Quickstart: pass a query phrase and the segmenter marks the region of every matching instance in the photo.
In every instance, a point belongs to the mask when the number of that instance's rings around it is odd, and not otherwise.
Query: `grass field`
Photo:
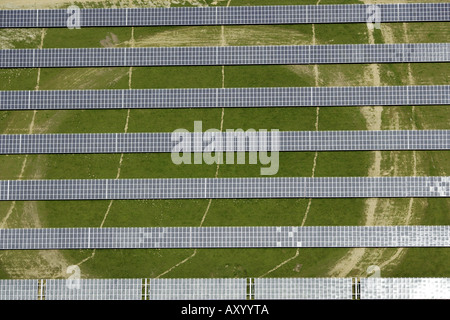
[[[367,267],[374,264],[381,266],[381,276],[450,277],[450,249],[415,248],[411,249],[367,249],[363,250],[333,249],[269,249],[129,250],[4,251],[0,253],[0,278],[65,278],[67,265],[80,264],[82,278],[188,277],[297,277],[366,276]],[[227,226],[300,226],[304,220],[306,226],[351,225],[450,225],[450,199],[279,199],[177,200],[0,202],[0,219],[9,228],[32,227],[101,227],[201,226]],[[223,109],[129,110],[0,111],[0,133],[57,133],[124,132],[127,123],[127,132],[169,132],[179,128],[193,129],[194,120],[202,120],[204,129],[215,128],[231,129],[330,130],[403,129],[448,129],[450,116],[448,106],[401,106],[403,107],[233,108]],[[416,64],[287,66],[165,67],[106,68],[0,69],[0,90],[67,89],[190,88],[289,86],[342,86],[377,85],[450,84],[449,64]],[[55,29],[0,30],[1,47],[22,48],[38,48],[42,42],[43,48],[100,47],[106,43],[115,46],[271,45],[369,43],[371,37],[365,24],[342,24],[338,25],[313,25],[163,27]],[[169,154],[95,155],[0,155],[0,179],[81,179],[116,178],[120,166],[120,178],[216,177],[216,165],[173,165]],[[382,176],[446,175],[450,173],[450,153],[446,151],[412,152],[294,152],[280,154],[280,169],[276,176],[369,176],[377,172]],[[446,42],[450,28],[449,23],[382,24],[382,30],[375,30],[373,37],[374,43],[431,42]],[[260,169],[259,165],[220,165],[217,177],[257,177]],[[233,1],[229,5],[270,5],[300,4],[292,0],[267,0]],[[362,3],[357,1],[323,1],[319,4],[344,3]],[[90,7],[99,5],[93,2],[78,5]],[[316,4],[317,1],[301,1],[301,4]],[[226,5],[228,1],[220,1],[217,5]]]

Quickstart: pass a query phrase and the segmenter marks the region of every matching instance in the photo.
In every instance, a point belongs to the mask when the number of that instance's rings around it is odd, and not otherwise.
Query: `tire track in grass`
[[[378,210],[377,220],[375,224],[380,225],[408,225],[412,222],[414,205],[418,201],[414,198],[410,198],[406,210],[400,209],[392,210],[394,207],[389,200],[380,201],[382,206]],[[401,257],[407,252],[406,248],[397,248],[394,253],[388,252],[386,248],[380,249],[366,250],[366,254],[364,258],[357,262],[355,269],[360,270],[364,270],[365,266],[369,264],[373,264],[378,265],[380,269],[384,268],[398,262]],[[388,173],[393,171],[395,176],[399,175],[398,171],[404,168],[399,156],[399,152],[393,152],[393,163]],[[412,176],[416,176],[418,171],[418,160],[416,151],[412,149],[412,169]],[[406,64],[407,70],[407,76],[406,85],[415,85],[415,80],[412,73],[411,63]],[[390,29],[386,26],[383,30],[383,37],[387,42],[392,43],[396,42],[392,34]],[[399,113],[393,115],[393,122],[389,129],[398,130],[402,129],[400,124]],[[415,108],[413,105],[411,110],[412,114],[410,118],[410,124],[406,129],[416,130],[417,127],[414,121]],[[403,22],[403,42],[409,43],[407,24]],[[388,215],[383,216],[383,212],[389,212]],[[407,171],[410,176],[411,172]]]
[[[102,228],[108,216],[114,201],[112,198],[109,203],[106,211],[100,225],[100,228]],[[115,178],[116,180],[120,178],[121,169],[123,160],[124,153],[121,153],[118,166],[117,173]],[[79,266],[89,260],[94,258],[95,257],[96,249],[94,248],[90,256],[89,256],[78,263],[75,265]],[[124,133],[128,133],[128,129],[130,114],[130,110],[132,110],[128,108],[127,110],[127,114],[124,129]],[[129,74],[128,87],[129,90],[133,89],[132,88],[132,76],[133,68],[134,67],[130,66],[128,74]],[[134,47],[135,42],[134,37],[134,27],[131,28],[131,32],[130,47]]]
[[[271,273],[275,271],[284,265],[298,257],[301,248],[297,248],[295,254],[291,257],[285,260],[270,270],[260,276],[260,278],[266,276]],[[302,227],[305,225],[310,209],[312,201],[312,198],[309,198],[307,206],[300,226]],[[317,63],[313,67],[314,70],[315,86],[318,87],[320,83],[320,76],[319,69]],[[312,170],[311,175],[313,178],[315,175],[316,165],[317,161],[318,153],[317,150],[314,155]],[[315,131],[319,131],[319,120],[320,108],[316,107]],[[316,25],[312,24],[312,44],[315,45],[316,43],[315,26]],[[316,4],[318,6],[321,0],[318,0]]]
[[[10,208],[8,210],[7,214],[2,221],[0,225],[0,228],[4,228],[6,225],[7,221],[12,213],[16,205],[16,201],[12,201]],[[28,154],[25,154],[22,164],[20,173],[18,179],[20,181],[23,177],[24,172],[27,162],[28,158]],[[38,110],[33,110],[33,113],[32,118],[30,124],[28,128],[28,134],[34,133],[33,132],[35,119],[37,111]],[[35,90],[39,90],[40,80],[40,74],[41,68],[38,68],[37,72],[37,76],[36,85],[34,89]],[[45,37],[46,31],[46,29],[42,29],[41,36],[41,40],[38,49],[42,49],[43,47],[43,42]]]
[[[195,248],[192,254],[165,271],[154,278],[159,278],[165,275],[173,270],[179,266],[185,263],[195,257],[197,253],[197,249]],[[202,227],[211,206],[212,200],[213,199],[209,199],[207,206],[203,215],[200,223],[200,227]],[[221,27],[221,46],[227,46],[225,35],[225,30],[223,24]],[[225,66],[222,66],[221,75],[222,73],[222,88],[225,88]],[[223,132],[224,109],[222,106],[221,114],[220,131]],[[217,178],[219,173],[220,164],[217,163],[215,175],[215,178]],[[231,1],[232,0],[228,0],[226,7],[230,6]]]
[[[406,252],[405,248],[398,248],[394,254],[390,258],[384,262],[379,266],[381,269],[392,263],[400,258]],[[412,218],[413,214],[413,210],[412,210],[414,202],[414,198],[410,198],[408,206],[407,217],[406,215],[405,225],[409,224]],[[411,63],[407,63],[408,76],[408,80],[407,85],[414,85],[416,81],[415,80],[412,73]],[[415,150],[412,151],[413,163],[413,176],[417,176],[417,154]],[[411,130],[418,130],[414,120],[415,106],[412,106],[411,125]],[[409,37],[406,23],[403,23],[403,31],[404,35],[405,43],[409,43]]]
[[[22,256],[17,257],[17,262],[13,259],[9,260],[6,271],[14,277],[38,278],[43,276],[43,272],[53,276],[61,276],[61,271],[56,272],[53,270],[64,270],[68,264],[62,255],[58,250],[38,250],[33,252],[24,252]],[[23,203],[22,219],[22,225],[27,227],[42,228],[38,214],[37,201],[27,201]],[[0,229],[7,227],[8,221],[16,207],[16,201],[12,201],[7,213],[0,225]],[[35,130],[35,121],[38,110],[33,110],[33,112],[30,123],[28,127],[27,133],[32,135]],[[28,163],[28,154],[25,154],[22,162],[21,169],[17,180],[21,180],[24,177],[24,173]],[[35,90],[40,90],[40,84],[41,68],[37,68],[37,73]],[[41,32],[41,37],[38,49],[42,49],[47,30],[44,27]],[[40,174],[37,170],[34,177],[39,179]],[[1,261],[9,254],[4,252]]]

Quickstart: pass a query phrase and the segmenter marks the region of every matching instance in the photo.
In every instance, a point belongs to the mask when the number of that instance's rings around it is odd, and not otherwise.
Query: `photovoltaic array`
[[[450,278],[380,278],[375,277],[371,278],[360,278],[360,299],[397,299],[450,299]]]
[[[270,226],[263,227],[47,228],[0,229],[0,250],[93,249],[229,248],[331,248],[450,247],[450,226]],[[91,300],[200,300],[239,299],[450,299],[450,278],[275,278],[211,279],[104,279],[0,280],[0,299]],[[450,197],[450,177],[321,177],[149,179],[43,180],[0,180],[0,201],[43,200],[156,199],[224,199],[271,198]],[[101,153],[126,153],[171,152],[180,142],[184,151],[200,152],[211,146],[217,151],[341,151],[374,150],[448,150],[450,146],[450,130],[321,131],[249,131],[243,132],[183,132],[177,135],[170,133],[0,134],[0,154]],[[450,85],[423,86],[240,88],[105,90],[34,90],[0,91],[0,110],[13,110],[173,108],[304,107],[450,105]],[[450,62],[450,43],[412,43],[408,44],[349,44],[327,45],[255,46],[108,48],[0,49],[0,68],[49,68],[72,67],[262,65]],[[342,23],[450,21],[450,3],[417,3],[411,4],[220,7],[132,8],[108,9],[0,10],[0,28],[25,28],[72,27],[79,17],[80,27],[132,26]]]
[[[450,21],[450,3],[400,3],[396,4],[362,5],[357,4],[347,5],[309,5],[220,7],[185,7],[163,8],[130,8],[108,9],[83,9],[77,12],[72,9],[34,10],[0,10],[0,28],[67,27],[72,25],[78,17],[81,27],[118,26],[152,26],[185,25],[214,25],[291,24],[314,23],[365,23],[372,17],[382,22]]]
[[[274,299],[321,300],[406,299],[450,299],[450,278],[225,278],[196,278],[174,279],[92,279],[0,280],[0,300],[173,300],[270,300]]]
[[[142,300],[142,279],[68,279],[51,279],[46,281],[46,289],[45,296],[46,300]]]
[[[450,226],[338,226],[332,227],[327,227],[169,227],[147,228],[72,228],[0,229],[0,250],[7,250],[13,249],[20,250],[37,249],[41,250],[52,249],[155,249],[166,248],[346,248],[369,247],[446,247],[450,246]]]
[[[217,152],[247,152],[278,151],[282,152],[295,151],[350,151],[373,150],[450,150],[450,130],[398,130],[364,131],[250,131],[199,133],[192,132],[174,133],[119,133],[65,134],[6,134],[0,135],[0,154],[72,154],[95,153],[170,153],[176,150],[177,144],[185,152],[202,152],[208,148]]]
[[[430,176],[432,177],[415,176],[413,177],[319,177],[315,178],[305,177],[245,178],[174,178],[152,179],[89,179],[67,180],[0,180],[0,200],[62,200],[131,199],[167,199],[258,198],[339,198],[384,197],[392,198],[403,197],[450,197],[450,177]]]
[[[353,285],[352,278],[254,278],[254,286],[255,300],[269,300],[274,299],[281,300],[291,299],[322,300],[353,300]]]
[[[18,279],[0,279],[0,300],[37,300],[38,294],[38,280]]]
[[[307,64],[333,64],[382,63],[429,62],[450,62],[450,43],[412,43],[410,44],[349,44],[327,45],[255,46],[187,47],[172,47],[92,48],[25,49],[6,49],[0,50],[0,68],[92,67],[127,66],[173,66],[210,65],[252,65]]]
[[[251,88],[215,88],[193,89],[141,89],[117,90],[113,89],[105,90],[28,90],[0,91],[0,110],[21,110],[34,109],[38,110],[55,109],[113,109],[136,108],[182,108],[261,107],[291,107],[364,106],[378,105],[383,106],[396,105],[441,105],[450,104],[450,85],[429,85],[427,86],[381,86],[359,87],[313,87]]]
[[[247,279],[241,278],[223,278],[191,279],[151,279],[148,288],[149,300],[245,300],[247,296]]]

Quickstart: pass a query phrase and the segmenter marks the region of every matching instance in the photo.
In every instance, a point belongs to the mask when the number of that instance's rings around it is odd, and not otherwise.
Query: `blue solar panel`
[[[268,226],[266,227],[184,227],[130,228],[60,228],[50,229],[0,229],[0,250],[17,249],[23,250],[34,249],[111,249],[120,248],[124,249],[153,248],[303,248],[382,247],[450,247],[450,226],[333,226],[294,227],[290,226],[278,227]]]
[[[277,46],[232,46],[210,47],[155,47],[133,48],[90,48],[38,49],[6,49],[0,50],[0,68],[70,67],[140,66],[227,65],[305,64],[370,63],[434,62],[450,62],[450,43],[416,43],[414,44],[361,44],[327,45]]]
[[[450,278],[383,278],[374,277],[370,278],[360,278],[360,296],[361,300],[366,299],[384,299],[382,300],[393,299],[397,300],[404,299],[450,299]]]
[[[142,279],[77,279],[75,285],[66,279],[50,279],[46,281],[45,300],[142,300]]]
[[[0,91],[0,110],[53,109],[111,109],[134,108],[200,108],[231,107],[296,107],[325,106],[414,105],[441,105],[450,104],[450,85],[428,85],[426,86],[388,86],[336,87],[278,87],[256,88],[213,88],[191,89],[165,89],[97,90],[26,90]]]
[[[261,131],[249,130],[245,131],[237,130],[232,132],[218,132],[210,135],[217,141],[221,141],[214,144],[214,151],[228,152],[257,151],[350,151],[373,150],[450,150],[450,130],[399,130],[365,131]],[[157,152],[172,153],[183,140],[183,152],[194,152],[194,150],[206,151],[210,144],[209,140],[195,138],[197,133],[191,132],[184,133],[179,136],[167,132],[165,133],[118,133],[66,134],[6,134],[0,135],[0,154],[32,154],[65,153],[149,153]]]
[[[326,177],[314,178],[292,177],[266,178],[211,178],[135,179],[54,180],[0,180],[0,200],[83,200],[106,199],[200,199],[223,198],[347,198],[370,197],[450,197],[450,177],[440,177],[436,176],[428,177],[419,176],[417,177]]]
[[[317,5],[260,6],[218,7],[188,7],[154,8],[83,9],[79,10],[80,27],[125,26],[158,26],[181,25],[212,25],[293,24],[316,23],[365,23],[376,13],[380,22],[393,22],[450,21],[450,3],[416,3],[410,4],[404,3],[402,4],[392,4],[366,5],[359,4]],[[72,17],[75,12],[62,9],[55,9],[51,10],[0,10],[0,28],[66,27],[68,18]]]

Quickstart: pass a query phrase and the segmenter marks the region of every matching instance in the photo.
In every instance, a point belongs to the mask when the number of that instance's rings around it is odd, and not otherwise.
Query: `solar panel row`
[[[247,65],[310,64],[375,63],[430,62],[450,62],[450,43],[413,43],[411,44],[350,44],[328,45],[276,46],[232,46],[210,47],[155,47],[133,48],[69,48],[47,49],[6,49],[0,50],[0,68],[89,67],[130,66],[173,66],[206,65]]]
[[[306,299],[310,300],[315,299],[325,300],[329,299],[338,300],[353,300],[353,287],[352,278],[254,278],[254,296],[255,300],[282,299]]]
[[[243,278],[218,278],[204,279],[199,278],[195,279],[151,279],[148,288],[149,300],[245,300],[247,297],[247,279]]]
[[[410,105],[441,105],[450,104],[450,85],[430,85],[428,86],[329,87],[233,88],[177,89],[86,90],[28,90],[0,91],[0,110],[47,109],[95,109],[150,108],[199,108],[230,107],[258,107],[331,106]]]
[[[93,179],[49,180],[0,180],[0,200],[83,200],[106,199],[179,199],[246,198],[332,198],[387,197],[393,198],[402,197],[450,197],[450,177],[430,176],[432,177],[416,176],[414,177],[319,177],[315,178],[303,177],[251,178],[170,178],[156,179]]]
[[[6,279],[0,279],[0,300],[37,300],[38,296],[38,280]]]
[[[46,300],[142,300],[142,279],[80,279],[76,280],[70,279],[52,279],[46,280],[45,297]]]
[[[363,299],[450,299],[450,278],[360,278],[360,298]]]
[[[359,131],[289,131],[283,132],[273,131],[237,130],[232,132],[212,132],[200,134],[192,132],[174,133],[106,133],[72,134],[6,134],[0,135],[0,154],[31,154],[100,153],[169,153],[178,150],[177,146],[182,147],[183,152],[193,152],[211,150],[222,152],[257,151],[328,151],[387,150],[450,150],[450,130],[413,130]]]
[[[306,247],[311,248],[400,247],[450,247],[450,226],[337,226],[333,227],[169,227],[147,228],[62,228],[48,229],[44,228],[30,229],[0,229],[0,250],[57,249],[113,249],[120,248],[124,249],[147,248],[294,248]]]
[[[39,289],[39,280],[0,280],[0,300],[36,300],[40,298],[47,300],[140,300],[144,299],[157,300],[245,300],[249,298],[247,291],[249,284],[248,280],[254,283],[252,294],[255,300],[280,299],[306,299],[310,300],[339,299],[450,299],[450,278],[359,278],[359,284],[360,290],[355,290],[356,279],[348,278],[256,278],[252,279],[238,278],[185,278],[180,279],[49,279],[42,282],[43,286]]]
[[[349,5],[319,5],[277,6],[207,7],[137,8],[101,9],[83,9],[76,11],[63,9],[43,10],[0,10],[0,28],[67,27],[79,21],[79,27],[114,26],[206,25],[296,24],[309,23],[364,23],[372,18],[380,22],[408,22],[431,21],[450,21],[450,3],[417,3],[411,4],[401,3],[399,4],[380,4],[376,6],[355,4]]]

